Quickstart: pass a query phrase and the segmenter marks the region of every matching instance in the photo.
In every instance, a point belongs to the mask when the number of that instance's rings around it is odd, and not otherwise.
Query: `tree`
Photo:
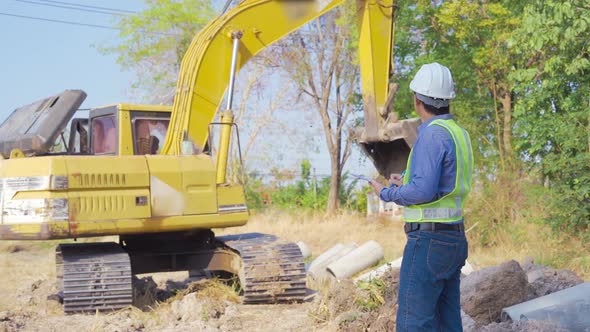
[[[344,166],[351,154],[351,139],[347,134],[348,126],[359,104],[358,97],[359,74],[356,62],[356,49],[350,46],[352,31],[347,25],[339,24],[338,20],[343,17],[343,9],[338,9],[309,24],[304,28],[288,36],[282,47],[278,47],[276,57],[292,82],[297,86],[298,96],[309,102],[320,118],[330,158],[331,171],[330,186],[327,208],[329,214],[334,213],[339,207],[340,203],[339,196],[343,170]]]
[[[552,213],[548,219],[553,225],[568,228],[588,228],[590,217],[590,45],[590,5],[584,0],[562,1],[534,1],[526,6],[521,25],[514,38],[518,51],[523,54],[533,53],[535,62],[514,72],[512,77],[516,84],[517,90],[523,97],[516,107],[517,133],[522,139],[517,147],[521,154],[530,161],[529,168],[540,168],[552,190]]]
[[[134,71],[138,77],[133,86],[154,100],[171,99],[171,92],[175,86],[181,61],[194,35],[208,22],[215,16],[210,0],[181,0],[177,1],[161,0],[146,0],[146,9],[134,15],[121,16],[115,24],[122,31],[118,34],[121,41],[118,45],[104,47],[99,50],[104,53],[113,53],[118,55],[117,61],[125,69]]]
[[[477,171],[484,187],[488,181],[502,183],[507,190],[498,193],[504,196],[495,198],[497,204],[494,210],[499,211],[497,220],[514,220],[517,210],[516,198],[518,191],[509,190],[510,185],[519,177],[518,157],[514,151],[515,130],[514,107],[518,100],[510,74],[514,69],[525,65],[531,59],[529,54],[516,54],[510,39],[519,26],[524,4],[513,0],[484,0],[480,1],[458,0],[436,1],[420,0],[412,5],[409,0],[400,5],[397,22],[396,49],[396,78],[402,87],[396,99],[396,110],[412,109],[412,95],[407,87],[415,72],[421,64],[436,61],[450,67],[454,78],[457,97],[451,104],[451,111],[460,124],[466,128],[472,137]]]

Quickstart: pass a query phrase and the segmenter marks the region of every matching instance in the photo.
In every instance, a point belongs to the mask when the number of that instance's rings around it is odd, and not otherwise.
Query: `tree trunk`
[[[495,81],[492,87],[494,107],[496,126],[496,136],[498,149],[498,153],[500,160],[500,164],[503,170],[505,170],[504,153],[501,132],[501,123],[497,103],[498,98],[497,93],[497,87]]]
[[[341,174],[340,174],[338,162],[332,159],[331,168],[331,174],[330,189],[328,198],[327,211],[326,211],[328,215],[333,215],[338,211],[340,203],[339,196],[339,189]]]
[[[588,139],[587,137],[588,143],[588,153],[590,153],[590,103],[589,105],[588,121],[587,128],[587,133]]]
[[[512,96],[510,92],[507,92],[501,100],[503,111],[504,118],[503,121],[503,139],[505,159],[508,162],[509,166],[513,158],[512,143]]]

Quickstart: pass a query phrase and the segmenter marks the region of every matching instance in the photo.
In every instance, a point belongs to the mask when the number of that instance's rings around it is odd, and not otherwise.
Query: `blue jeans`
[[[468,255],[468,245],[463,231],[418,231],[407,233],[407,242],[404,251],[400,274],[399,295],[398,293],[397,331],[462,331],[460,299],[460,271]]]

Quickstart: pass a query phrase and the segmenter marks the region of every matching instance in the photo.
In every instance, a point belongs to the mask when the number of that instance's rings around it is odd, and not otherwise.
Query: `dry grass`
[[[470,262],[478,268],[496,265],[511,259],[521,262],[527,257],[533,257],[536,263],[546,265],[560,269],[568,269],[574,271],[584,280],[590,279],[590,248],[581,239],[553,232],[548,225],[525,223],[519,223],[496,231],[494,238],[495,246],[477,246],[477,234],[470,235]]]
[[[251,232],[257,232],[273,234],[291,241],[304,241],[312,250],[313,256],[316,257],[337,243],[355,242],[359,245],[369,240],[375,240],[383,247],[386,261],[394,260],[402,255],[406,239],[400,222],[385,219],[371,220],[359,214],[344,213],[333,217],[327,217],[319,213],[307,213],[298,212],[288,213],[275,210],[269,210],[252,217],[249,223],[242,227],[215,231],[219,234],[233,234]],[[495,231],[492,246],[479,246],[478,235],[482,224],[475,227],[468,235],[470,242],[469,262],[477,269],[498,264],[513,259],[521,262],[528,256],[533,257],[537,263],[544,264],[557,268],[571,269],[584,279],[590,279],[590,248],[578,239],[557,235],[546,225],[527,223],[523,221]]]
[[[221,230],[215,230],[216,234],[234,234],[252,232],[266,233],[275,235],[293,242],[302,241],[310,247],[313,256],[316,257],[338,243],[356,242],[359,246],[370,240],[375,240],[384,248],[385,261],[390,261],[402,255],[406,240],[401,222],[384,219],[369,220],[365,217],[358,214],[346,213],[331,217],[327,217],[319,213],[287,213],[275,210],[268,210],[263,213],[254,215],[246,226]]]

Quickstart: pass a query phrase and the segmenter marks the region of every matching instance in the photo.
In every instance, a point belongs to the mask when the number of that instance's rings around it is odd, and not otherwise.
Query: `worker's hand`
[[[371,186],[373,190],[376,195],[379,195],[381,191],[385,186],[384,186],[378,182],[374,180],[370,180],[372,181],[369,181],[369,185]]]
[[[391,184],[395,186],[401,186],[403,183],[403,176],[400,174],[395,173],[390,175],[390,180],[389,178],[390,184]]]

